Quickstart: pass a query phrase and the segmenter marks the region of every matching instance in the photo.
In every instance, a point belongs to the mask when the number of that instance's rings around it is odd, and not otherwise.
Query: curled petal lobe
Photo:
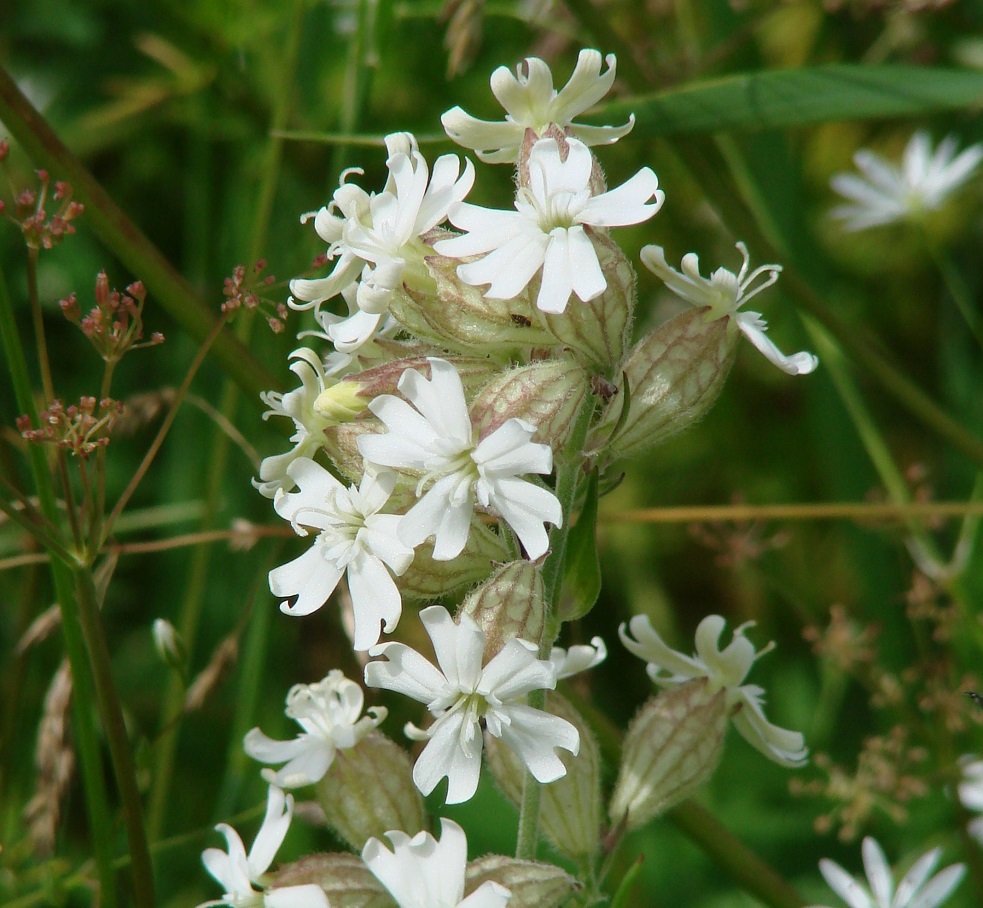
[[[499,735],[506,744],[517,753],[537,781],[547,783],[557,780],[566,774],[566,770],[555,749],[564,749],[575,755],[579,752],[580,740],[578,731],[570,722],[541,710],[519,704],[514,704],[497,712],[506,714],[508,721],[501,724]]]

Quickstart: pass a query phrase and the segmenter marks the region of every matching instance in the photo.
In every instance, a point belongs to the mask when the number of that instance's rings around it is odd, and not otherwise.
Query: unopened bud
[[[515,638],[538,643],[543,631],[545,608],[545,592],[541,571],[530,561],[514,561],[499,568],[480,586],[470,593],[461,605],[460,612],[473,618],[485,633],[486,639],[484,658],[486,662],[499,652],[506,642]]]
[[[361,387],[360,383],[355,381],[342,381],[327,388],[318,395],[313,404],[313,408],[318,414],[336,424],[344,423],[353,419],[368,406],[369,400],[360,395]]]
[[[395,579],[403,598],[418,599],[432,599],[465,586],[470,586],[486,578],[495,563],[500,563],[509,557],[507,549],[501,538],[484,524],[476,515],[472,521],[467,542],[463,551],[455,559],[438,561],[432,559],[433,543],[426,543],[416,548],[413,562],[403,574]]]
[[[512,893],[507,908],[555,908],[566,901],[575,890],[580,888],[578,881],[560,868],[549,864],[498,855],[486,855],[469,863],[466,872],[465,893],[470,894],[486,881],[498,882]]]
[[[157,618],[152,625],[152,635],[157,653],[165,664],[181,673],[185,670],[186,654],[182,639],[172,624],[168,620]]]
[[[572,299],[562,314],[545,314],[545,320],[554,337],[570,348],[583,360],[607,374],[612,373],[615,367],[623,358],[629,339],[635,300],[635,273],[630,263],[616,243],[602,233],[591,232],[590,237],[596,251],[599,263],[607,283],[606,289],[598,296],[588,302]]]
[[[595,853],[599,847],[600,829],[600,752],[595,736],[583,718],[568,700],[554,692],[547,694],[546,711],[573,724],[580,734],[580,749],[577,757],[565,751],[559,755],[566,769],[566,775],[542,787],[540,814],[540,829],[559,852],[577,860]],[[517,805],[521,803],[522,791],[526,769],[517,754],[496,737],[485,735],[488,765],[506,796]]]
[[[472,422],[481,437],[485,437],[511,418],[520,418],[537,427],[534,441],[548,444],[555,450],[562,450],[573,426],[581,404],[588,390],[588,379],[581,367],[571,360],[543,360],[496,375],[480,392],[471,407]]]
[[[412,779],[412,764],[406,751],[380,732],[372,732],[351,748],[339,749],[331,766],[316,788],[317,796],[329,823],[346,842],[359,852],[370,837],[380,838],[388,830],[399,829],[411,836],[425,828],[425,817],[422,797]]]
[[[281,888],[314,884],[324,890],[331,908],[392,908],[392,900],[386,890],[357,855],[344,853],[322,853],[309,855],[295,862],[283,865],[276,873],[269,891],[271,895]]]
[[[456,270],[461,260],[435,254],[426,258],[426,265],[436,285],[436,295],[397,290],[393,293],[388,310],[411,333],[445,349],[483,353],[506,352],[518,347],[541,346],[554,346],[557,342],[543,324],[526,291],[510,301],[486,298],[482,289],[464,283],[457,275]]]
[[[728,718],[725,690],[720,690],[708,695],[706,679],[697,679],[664,691],[644,704],[627,731],[619,775],[609,807],[612,825],[624,824],[630,829],[638,828],[687,797],[713,774],[720,759]]]
[[[611,440],[610,434],[620,420],[625,397],[623,392],[613,397],[588,443],[590,449],[601,450],[607,445],[613,458],[632,457],[662,442],[701,419],[714,403],[722,388],[735,358],[739,334],[731,319],[706,321],[701,310],[690,310],[678,316],[646,335],[631,352],[623,367],[630,394],[629,412]]]

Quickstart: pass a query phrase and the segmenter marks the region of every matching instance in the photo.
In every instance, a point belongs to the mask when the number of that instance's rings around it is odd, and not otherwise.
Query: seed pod
[[[356,850],[361,851],[369,837],[381,837],[386,831],[398,829],[412,836],[425,827],[425,815],[422,797],[412,780],[412,764],[406,751],[382,733],[373,731],[352,748],[339,749],[327,773],[316,786],[317,797],[331,826]]]
[[[572,428],[581,403],[588,390],[588,379],[582,369],[572,360],[559,359],[538,361],[509,371],[501,372],[481,389],[471,407],[472,422],[482,439],[511,418],[521,418],[538,428],[532,440],[550,445],[554,451],[562,450]]]
[[[614,458],[633,457],[656,445],[701,419],[714,403],[734,362],[739,334],[731,319],[705,320],[703,310],[688,310],[648,334],[637,344],[622,367],[623,377],[618,387],[627,379],[630,395],[629,411],[612,439],[610,435],[621,419],[625,396],[623,392],[613,397],[588,442],[589,449],[596,451],[607,449]]]
[[[488,855],[470,862],[467,867],[465,889],[466,894],[470,894],[483,883],[490,880],[498,883],[510,890],[511,896],[508,902],[508,908],[555,908],[564,902],[580,885],[576,880],[560,868],[546,863],[522,860],[500,855]]]
[[[510,639],[519,638],[538,645],[542,633],[544,621],[545,593],[540,570],[530,561],[515,561],[498,568],[484,583],[469,594],[461,605],[460,612],[473,618],[486,634],[484,657],[486,664]]]
[[[393,901],[390,895],[357,855],[342,853],[322,853],[307,856],[280,868],[276,874],[271,887],[274,892],[279,888],[309,884],[319,885],[326,893],[331,908],[392,908]]]
[[[725,689],[708,696],[706,679],[697,679],[664,691],[644,704],[630,725],[624,741],[622,764],[609,807],[609,815],[613,825],[625,824],[630,829],[638,828],[687,797],[713,774],[720,759],[728,719]]]
[[[566,775],[542,787],[539,827],[560,853],[575,859],[583,859],[595,853],[599,846],[600,828],[600,755],[596,738],[584,719],[566,699],[554,692],[547,694],[546,711],[574,724],[580,735],[580,750],[577,756],[564,751],[559,755],[567,770]],[[506,796],[516,804],[521,802],[525,768],[518,756],[497,738],[485,735],[489,768]]]

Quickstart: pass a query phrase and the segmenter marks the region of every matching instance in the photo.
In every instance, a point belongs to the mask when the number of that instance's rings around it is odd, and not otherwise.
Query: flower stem
[[[114,908],[117,902],[113,861],[113,829],[93,708],[95,701],[73,589],[72,576],[62,560],[52,558],[51,567],[55,591],[61,614],[61,628],[72,673],[73,689],[73,720],[96,866],[100,884],[101,903],[107,908]],[[19,340],[3,273],[0,268],[0,338],[11,375],[18,408],[37,425],[37,414],[25,358]],[[35,445],[28,445],[27,454],[41,513],[49,524],[57,527],[59,518],[50,474],[42,449]]]

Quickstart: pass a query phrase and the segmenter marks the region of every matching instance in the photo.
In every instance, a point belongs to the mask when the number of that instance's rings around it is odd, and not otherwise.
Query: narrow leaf
[[[601,587],[601,575],[596,543],[596,529],[598,505],[598,473],[596,469],[590,475],[582,509],[575,525],[571,528],[568,540],[564,595],[560,608],[561,617],[564,622],[574,620],[588,613],[596,601]]]

